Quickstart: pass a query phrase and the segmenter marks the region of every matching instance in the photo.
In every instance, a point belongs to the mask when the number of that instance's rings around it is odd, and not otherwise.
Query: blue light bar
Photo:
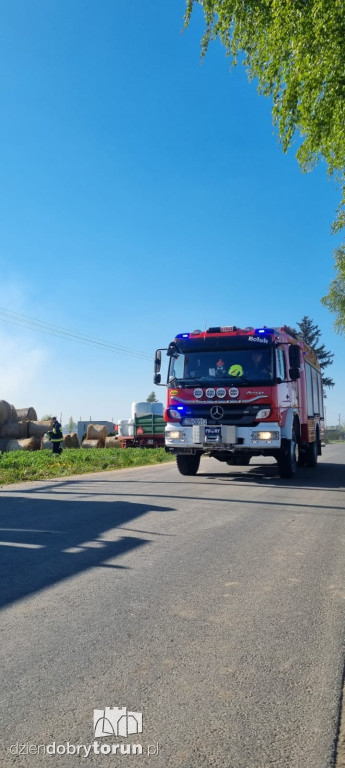
[[[272,334],[275,332],[273,328],[263,328],[261,329],[255,329],[254,333],[257,334]]]
[[[175,338],[189,338],[190,333],[180,333],[182,334],[177,334]]]

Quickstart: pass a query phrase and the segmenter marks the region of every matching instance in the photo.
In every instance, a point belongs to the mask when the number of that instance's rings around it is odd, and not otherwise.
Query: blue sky
[[[166,346],[176,333],[216,324],[294,326],[306,314],[319,325],[325,346],[336,354],[333,366],[327,370],[337,383],[326,400],[328,425],[345,419],[343,383],[345,375],[344,338],[335,334],[332,315],[319,303],[334,275],[332,252],[339,241],[330,232],[340,194],[322,166],[303,176],[295,158],[296,146],[284,156],[272,125],[270,101],[256,94],[256,85],[248,83],[243,67],[231,68],[220,43],[213,44],[201,65],[200,40],[203,29],[202,15],[198,8],[187,31],[182,34],[184,0],[134,0],[130,3],[120,0],[15,0],[2,4],[0,55],[1,120],[0,242],[1,306],[66,328],[144,353],[148,359],[102,350],[50,336],[0,320],[1,367],[0,396],[20,407],[33,405],[40,416],[53,411],[67,419],[116,419],[129,417],[132,401],[145,399],[153,388],[151,359],[157,347]],[[160,399],[165,399],[165,389],[155,388]]]

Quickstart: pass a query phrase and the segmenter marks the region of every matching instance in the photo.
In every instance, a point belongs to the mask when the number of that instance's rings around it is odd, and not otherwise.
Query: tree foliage
[[[203,7],[207,29],[201,42],[203,55],[212,39],[220,38],[233,62],[237,63],[239,55],[244,54],[244,62],[250,79],[257,78],[259,93],[273,97],[273,119],[277,124],[284,151],[288,148],[296,131],[304,138],[296,154],[304,171],[310,169],[323,157],[326,161],[330,172],[337,170],[344,174],[345,162],[345,0],[187,0],[186,26],[189,22],[195,2]]]
[[[158,400],[153,390],[146,399],[146,402],[158,402]]]
[[[72,416],[70,416],[68,423],[68,429],[70,433],[72,432],[76,429],[76,425]]]
[[[336,317],[334,325],[337,332],[345,334],[345,247],[344,245],[335,250],[335,266],[337,274],[335,279],[331,283],[328,294],[321,299],[322,302]]]
[[[308,316],[304,316],[298,324],[298,330],[297,332],[303,339],[314,351],[318,358],[322,374],[323,387],[333,387],[335,383],[332,378],[328,377],[323,374],[324,369],[333,363],[334,354],[326,349],[324,344],[320,344],[321,332],[319,328]]]
[[[185,27],[189,25],[194,6],[200,4],[204,13],[206,28],[201,43],[202,57],[206,52],[211,40],[220,39],[234,65],[240,60],[245,64],[249,78],[257,80],[259,93],[271,97],[273,117],[284,152],[289,148],[295,135],[300,137],[297,157],[303,172],[310,170],[321,160],[326,162],[329,174],[334,176],[341,189],[341,198],[333,228],[336,233],[345,226],[345,0],[186,0]],[[345,253],[342,246],[342,260],[335,252],[337,276],[323,302],[337,315],[336,330],[345,331],[345,309],[344,305],[345,283]]]

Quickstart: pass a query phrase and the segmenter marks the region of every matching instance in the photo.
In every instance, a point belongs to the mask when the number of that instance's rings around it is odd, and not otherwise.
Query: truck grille
[[[227,425],[248,426],[255,425],[255,418],[259,410],[263,408],[263,404],[252,404],[248,405],[240,404],[232,404],[222,403],[221,406],[224,412],[224,416],[220,419],[212,419],[211,412],[212,404],[197,403],[190,407],[186,407],[185,418],[198,418],[207,419],[207,424],[213,425],[220,424]],[[181,423],[184,424],[184,418]]]

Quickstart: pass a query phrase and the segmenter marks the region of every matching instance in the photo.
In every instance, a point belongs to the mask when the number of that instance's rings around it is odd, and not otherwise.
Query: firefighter
[[[61,454],[62,452],[61,442],[63,441],[63,436],[61,428],[61,424],[57,420],[56,416],[52,417],[53,424],[52,429],[47,433],[49,438],[53,445],[52,453],[57,454]]]
[[[271,375],[269,370],[267,366],[267,361],[263,354],[262,350],[258,349],[259,350],[253,350],[251,354],[251,359],[249,363],[247,368],[246,373],[252,377],[263,378],[270,377]]]
[[[263,358],[263,354],[261,350],[253,350],[252,354],[251,355],[251,368],[254,370],[261,370],[262,368]]]
[[[221,377],[226,375],[225,363],[224,362],[222,358],[220,357],[217,361],[215,371],[215,375]]]

